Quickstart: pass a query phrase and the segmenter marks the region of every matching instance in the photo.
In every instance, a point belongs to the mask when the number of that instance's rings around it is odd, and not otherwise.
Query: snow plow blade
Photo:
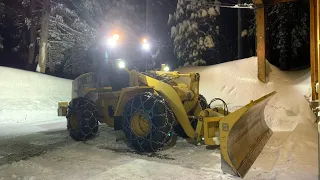
[[[220,149],[222,160],[221,167],[224,172],[233,174],[239,176],[243,178],[257,158],[261,152],[267,142],[271,136],[273,132],[267,125],[265,121],[264,114],[264,110],[268,102],[273,96],[277,92],[273,92],[257,100],[250,103],[225,117],[224,119],[220,121]]]

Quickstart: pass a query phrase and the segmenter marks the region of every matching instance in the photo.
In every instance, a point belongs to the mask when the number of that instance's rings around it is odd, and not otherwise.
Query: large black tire
[[[70,135],[74,140],[79,141],[84,141],[92,139],[97,135],[99,126],[98,119],[99,121],[99,114],[94,102],[86,98],[79,97],[72,100],[69,104],[67,115],[67,128]]]
[[[186,133],[185,134],[184,130],[180,124],[176,124],[174,127],[174,130],[176,134],[184,138],[187,138],[188,137]],[[203,110],[207,108],[208,108],[209,105],[208,105],[207,101],[203,95],[199,94],[199,96],[198,100],[202,109]],[[196,129],[198,120],[196,119],[190,119],[190,122],[193,128]]]
[[[173,113],[169,107],[167,103],[162,97],[149,92],[145,92],[137,95],[130,99],[125,107],[123,114],[124,119],[122,125],[122,129],[130,145],[135,149],[140,152],[155,152],[159,151],[165,147],[171,140],[173,133],[173,124],[175,121],[175,117]],[[142,115],[140,119],[144,121],[144,128],[143,132],[137,133],[136,126],[136,119],[135,117],[137,114]],[[139,122],[140,129],[142,129],[140,124],[141,120]]]

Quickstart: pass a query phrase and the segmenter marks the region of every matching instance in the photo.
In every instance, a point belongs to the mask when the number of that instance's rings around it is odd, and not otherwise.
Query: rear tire
[[[69,105],[67,115],[67,127],[69,134],[74,140],[79,141],[84,141],[92,139],[97,135],[98,131],[99,123],[98,125],[99,115],[98,111],[96,108],[95,103],[90,100],[86,98],[80,97],[72,100]]]
[[[156,152],[161,150],[171,141],[173,133],[173,124],[175,120],[174,114],[168,106],[166,102],[162,97],[149,92],[145,92],[137,95],[130,99],[125,107],[123,114],[124,119],[122,125],[122,129],[131,146],[135,149],[141,152]]]

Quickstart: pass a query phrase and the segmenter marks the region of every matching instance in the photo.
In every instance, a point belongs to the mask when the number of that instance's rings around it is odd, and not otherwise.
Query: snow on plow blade
[[[221,167],[223,172],[234,174],[243,178],[250,168],[261,152],[267,142],[273,133],[267,125],[265,121],[264,114],[264,109],[271,97],[277,92],[273,92],[257,100],[250,103],[225,117],[220,123],[220,148],[222,159]]]

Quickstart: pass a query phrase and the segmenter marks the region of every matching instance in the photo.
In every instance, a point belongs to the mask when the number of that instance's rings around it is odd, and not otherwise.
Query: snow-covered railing
[[[221,5],[220,7],[224,8],[228,8],[243,9],[254,9],[253,4],[249,4],[246,3],[242,4],[237,4],[232,6],[230,5]]]

